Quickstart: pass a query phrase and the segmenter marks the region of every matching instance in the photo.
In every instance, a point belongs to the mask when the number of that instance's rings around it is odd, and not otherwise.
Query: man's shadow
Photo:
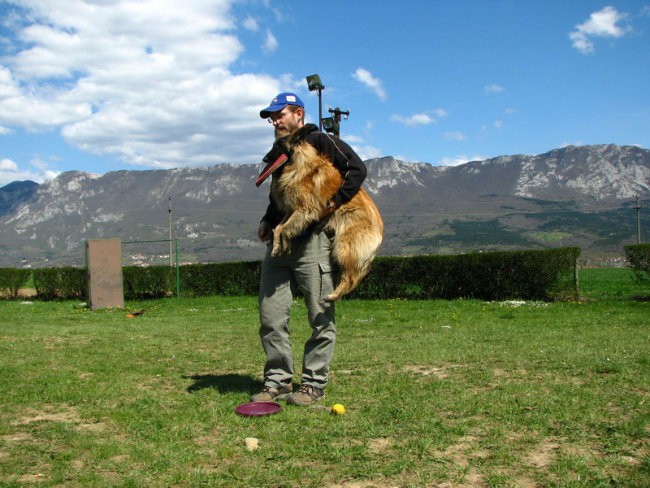
[[[212,388],[216,389],[223,394],[231,392],[243,392],[251,394],[260,390],[263,385],[263,383],[249,375],[229,374],[220,375],[210,374],[198,374],[194,375],[183,375],[182,379],[190,379],[194,381],[187,389],[188,393],[192,393],[203,389]]]

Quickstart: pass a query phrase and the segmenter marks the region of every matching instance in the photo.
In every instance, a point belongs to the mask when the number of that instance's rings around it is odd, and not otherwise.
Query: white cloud
[[[382,150],[373,146],[367,145],[359,145],[351,144],[351,146],[363,161],[370,159],[383,157],[384,155]]]
[[[8,133],[14,129],[35,130],[60,130],[68,143],[94,154],[113,155],[130,164],[165,168],[189,165],[256,161],[266,150],[272,135],[257,113],[276,93],[295,82],[285,76],[280,79],[264,75],[233,73],[229,68],[243,53],[244,47],[234,34],[235,22],[230,10],[233,0],[153,0],[100,2],[93,0],[13,0],[14,4],[27,8],[11,14],[20,18],[9,25],[16,39],[11,52],[6,51],[0,71],[0,133]],[[277,49],[277,41],[269,30],[265,47],[270,50]],[[245,19],[244,29],[255,29],[254,19]]]
[[[402,124],[410,127],[422,125],[427,125],[435,123],[435,119],[424,113],[419,113],[408,116],[404,116],[395,114],[391,116],[391,120]]]
[[[602,37],[618,38],[623,36],[632,29],[628,26],[624,26],[618,25],[627,17],[627,13],[619,13],[613,6],[608,6],[600,10],[591,14],[588,20],[576,26],[575,30],[569,34],[573,47],[585,55],[594,52],[594,44],[592,39]]]
[[[441,108],[439,108],[434,110],[410,115],[407,116],[396,114],[391,115],[390,120],[410,127],[433,124],[437,123],[437,120],[429,114],[431,114],[438,118],[443,118],[448,115],[447,111]]]
[[[250,16],[248,16],[243,22],[242,24],[245,29],[250,31],[253,32],[257,32],[259,29],[258,21],[254,18]]]
[[[492,94],[496,94],[504,92],[505,90],[503,87],[497,84],[492,84],[484,86],[484,89],[485,93]]]
[[[459,155],[454,157],[444,157],[439,161],[438,165],[443,166],[456,166],[467,163],[473,161],[481,161],[487,159],[482,156],[477,156],[469,157],[465,155]]]
[[[345,141],[349,144],[361,144],[361,143],[365,142],[364,138],[355,135],[345,134]]]
[[[279,44],[276,38],[270,30],[267,30],[266,35],[265,41],[262,50],[267,53],[274,53],[277,49]]]
[[[585,144],[581,141],[576,141],[572,142],[562,141],[558,146],[558,147],[563,148],[570,146],[581,146]]]
[[[502,120],[496,120],[489,124],[484,124],[480,127],[479,132],[481,134],[486,134],[490,133],[492,129],[494,129],[498,130],[502,129],[504,124]]]
[[[360,136],[352,134],[343,133],[341,136],[353,149],[359,156],[363,160],[382,157],[383,155],[382,151],[378,148],[367,144],[365,139]]]
[[[0,160],[0,171],[17,171],[18,169],[18,165],[13,161],[10,159],[7,158]]]
[[[34,161],[30,162],[34,169],[21,169],[17,163],[8,158],[0,159],[0,187],[4,186],[12,182],[29,180],[41,183],[54,178],[60,174],[60,172],[49,170],[41,161]]]
[[[382,83],[379,79],[374,77],[371,72],[363,68],[359,67],[353,75],[355,79],[369,88],[378,96],[380,100],[385,101],[387,96]]]
[[[452,131],[448,132],[445,132],[444,135],[445,139],[451,140],[462,141],[467,139],[467,136],[461,132],[457,131]]]

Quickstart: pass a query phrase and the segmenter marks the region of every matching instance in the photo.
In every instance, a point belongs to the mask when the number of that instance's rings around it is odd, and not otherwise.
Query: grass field
[[[650,480],[649,424],[650,410],[650,302],[631,299],[650,292],[639,288],[625,270],[584,270],[580,277],[585,300],[564,303],[455,301],[344,301],[337,305],[338,341],[328,394],[318,407],[284,406],[279,414],[258,418],[240,417],[233,410],[260,388],[264,358],[258,341],[257,299],[250,297],[159,300],[127,303],[129,310],[145,309],[144,315],[129,319],[124,310],[89,311],[76,302],[1,301],[0,310],[0,486],[133,487],[446,487],[647,487]],[[295,302],[292,328],[297,366],[308,331],[302,303]],[[328,408],[336,402],[346,405],[346,415],[332,416]],[[249,452],[243,443],[248,436],[259,439],[259,449]]]

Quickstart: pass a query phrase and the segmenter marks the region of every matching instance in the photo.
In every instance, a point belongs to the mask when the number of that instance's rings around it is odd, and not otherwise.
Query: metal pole
[[[180,277],[179,254],[179,241],[177,237],[174,241],[175,241],[175,247],[176,269],[176,297],[180,299]]]
[[[169,264],[171,268],[173,265],[172,241],[172,196],[170,195],[168,199],[168,221],[169,243]]]
[[[319,87],[318,91],[319,105],[319,131],[322,132],[322,126],[323,128],[322,121],[322,88]]]
[[[638,203],[638,196],[636,197],[637,213],[637,244],[641,244],[641,236],[640,217],[640,206]]]

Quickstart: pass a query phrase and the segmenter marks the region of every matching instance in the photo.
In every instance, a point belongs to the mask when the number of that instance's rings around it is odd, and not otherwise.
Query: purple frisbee
[[[236,413],[243,416],[263,416],[267,415],[274,414],[280,411],[282,407],[278,403],[272,402],[249,402],[251,403],[240,404],[235,410]]]

